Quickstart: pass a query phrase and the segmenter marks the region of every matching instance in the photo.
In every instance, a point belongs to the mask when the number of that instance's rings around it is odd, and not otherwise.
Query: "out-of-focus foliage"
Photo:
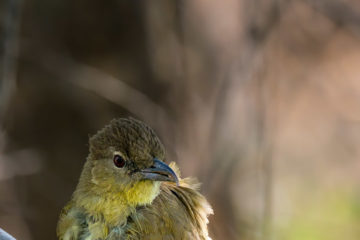
[[[352,192],[344,191],[340,189],[337,189],[330,193],[326,192],[317,196],[315,200],[299,196],[299,198],[302,198],[303,204],[297,206],[298,210],[294,214],[286,223],[280,224],[276,231],[277,239],[291,239],[298,240],[302,239],[317,240],[335,240],[344,238],[349,239],[358,239],[360,231],[358,227],[360,223],[360,202],[358,196],[354,196]],[[322,190],[317,191],[322,192]]]
[[[88,150],[87,138],[115,117],[134,116],[148,123],[158,132],[167,149],[167,158],[177,162],[185,176],[195,175],[203,182],[202,191],[214,207],[215,215],[211,217],[209,227],[213,239],[265,239],[342,239],[353,240],[360,239],[360,160],[360,3],[356,0],[192,0],[181,1],[155,0],[150,1],[118,0],[97,1],[93,0],[57,0],[51,1],[29,0],[2,0],[0,7],[0,226],[18,239],[55,239],[55,228],[60,210],[69,199],[75,187]]]

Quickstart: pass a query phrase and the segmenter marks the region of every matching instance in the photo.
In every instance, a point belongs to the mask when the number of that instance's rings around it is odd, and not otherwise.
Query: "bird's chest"
[[[105,222],[100,220],[99,221],[95,221],[89,220],[83,227],[81,232],[83,233],[79,236],[79,240],[118,240],[125,239],[125,231],[126,225],[118,226],[111,226]]]
[[[166,222],[160,219],[152,214],[152,216],[144,215],[141,210],[128,216],[127,220],[123,224],[115,226],[110,226],[102,221],[93,221],[90,219],[87,223],[79,240],[137,240],[144,239],[148,240],[173,239],[181,239],[179,238],[174,238],[173,233],[168,231],[169,229],[163,227]]]

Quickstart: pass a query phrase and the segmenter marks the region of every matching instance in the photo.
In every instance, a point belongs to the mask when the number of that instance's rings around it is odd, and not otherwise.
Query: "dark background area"
[[[143,120],[155,129],[166,147],[168,160],[177,162],[184,176],[196,176],[203,184],[201,190],[214,208],[215,215],[210,217],[209,229],[212,239],[317,239],[360,239],[360,233],[359,144],[360,136],[360,4],[355,0],[216,0],[174,1],[165,0],[143,1],[136,0],[78,1],[2,0],[0,7],[0,226],[18,239],[56,239],[55,230],[59,213],[72,194],[88,152],[87,138],[114,118],[132,116]]]

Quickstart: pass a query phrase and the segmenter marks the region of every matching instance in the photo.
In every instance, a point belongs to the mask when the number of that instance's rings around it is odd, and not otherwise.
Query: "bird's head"
[[[90,152],[81,177],[78,187],[82,194],[87,191],[100,196],[111,193],[114,199],[119,197],[128,204],[136,205],[150,203],[156,196],[159,190],[161,181],[168,181],[178,184],[178,179],[175,173],[168,165],[164,163],[165,154],[164,147],[153,130],[142,122],[131,118],[127,119],[116,119],[112,121],[90,139]]]

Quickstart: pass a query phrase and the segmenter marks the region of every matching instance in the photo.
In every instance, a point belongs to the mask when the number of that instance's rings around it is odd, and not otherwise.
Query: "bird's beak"
[[[179,182],[177,177],[175,173],[168,165],[161,161],[155,158],[154,158],[153,162],[155,163],[149,168],[144,169],[140,171],[143,177],[143,179],[146,179],[156,181],[164,181],[175,182],[179,186]]]

